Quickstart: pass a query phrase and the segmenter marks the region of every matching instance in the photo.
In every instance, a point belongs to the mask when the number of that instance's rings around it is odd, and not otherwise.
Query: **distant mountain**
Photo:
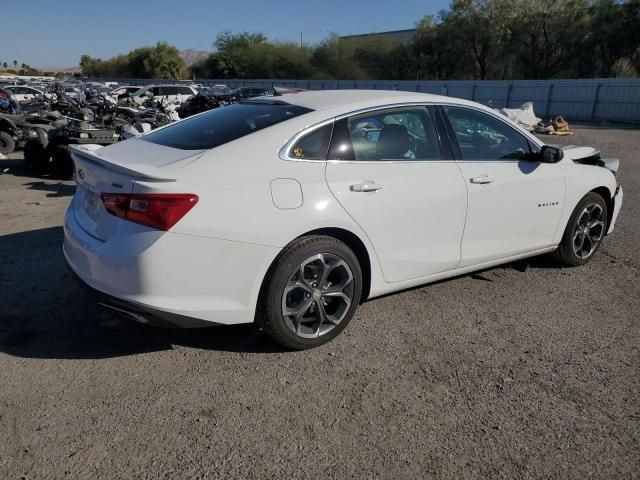
[[[184,61],[187,66],[191,66],[199,60],[209,54],[209,52],[189,49],[187,49],[179,52]]]
[[[74,67],[36,67],[38,71],[45,72],[68,73],[68,74],[81,73],[81,69],[78,65]]]

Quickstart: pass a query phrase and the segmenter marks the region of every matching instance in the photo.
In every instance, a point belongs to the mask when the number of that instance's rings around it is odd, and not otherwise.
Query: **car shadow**
[[[16,177],[21,177],[31,179],[40,179],[60,182],[60,180],[67,180],[58,177],[48,170],[41,173],[36,173],[28,169],[21,157],[19,158],[0,159],[0,175],[10,175]]]
[[[75,184],[67,184],[59,182],[55,183],[48,183],[40,181],[41,182],[33,182],[25,183],[24,186],[28,187],[29,190],[34,190],[51,192],[47,194],[47,197],[61,197],[70,196],[74,195],[76,188]]]
[[[48,228],[0,236],[0,301],[3,309],[0,315],[0,351],[13,356],[28,358],[93,359],[117,357],[171,349],[181,346],[212,350],[253,353],[269,353],[284,351],[252,325],[224,326],[188,330],[159,328],[142,325],[102,309],[77,283],[69,271],[62,254],[63,231],[61,227]]]

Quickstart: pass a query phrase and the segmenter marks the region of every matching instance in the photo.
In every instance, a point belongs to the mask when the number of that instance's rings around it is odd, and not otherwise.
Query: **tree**
[[[238,34],[233,34],[229,31],[218,35],[214,44],[220,69],[223,73],[225,77],[248,78],[249,70],[260,70],[255,63],[261,59],[253,58],[253,65],[249,65],[249,51],[266,42],[266,37],[260,33],[252,33],[246,32]]]
[[[553,0],[528,0],[518,3],[518,29],[514,39],[514,44],[517,48],[517,67],[523,78],[539,79],[575,75],[575,68],[578,64],[578,55],[584,45],[584,39],[588,29],[587,16],[587,0],[565,0],[561,2]]]
[[[589,6],[584,46],[580,51],[582,53],[580,61],[578,75],[583,76],[618,76],[622,63],[620,62],[624,57],[632,71],[640,67],[640,64],[634,64],[633,58],[636,50],[640,45],[640,0],[633,0],[625,2],[620,2],[613,0],[596,0]],[[617,63],[616,69],[617,73],[612,71]]]
[[[134,50],[124,55],[120,55],[107,60],[96,59],[86,55],[81,55],[80,66],[84,75],[91,77],[119,77],[176,79],[182,78],[185,69],[184,62],[177,49],[163,42],[159,42],[153,47],[142,47]]]
[[[13,62],[14,68],[17,68],[18,62],[18,61],[14,59]]]
[[[505,62],[504,54],[511,39],[515,5],[515,0],[453,0],[449,11],[440,12],[442,28],[447,37],[452,38],[461,56],[458,61],[468,58],[474,68],[474,78],[483,79],[499,76]]]
[[[7,70],[8,66],[7,62],[5,61],[3,64],[4,69]]]
[[[182,78],[185,67],[184,61],[180,55],[180,53],[175,47],[171,46],[164,42],[158,42],[155,47],[151,48],[146,58],[143,62],[146,74],[148,78],[177,79]]]

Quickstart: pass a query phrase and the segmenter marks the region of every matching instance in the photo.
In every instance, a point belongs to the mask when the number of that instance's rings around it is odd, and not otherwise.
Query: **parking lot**
[[[102,311],[75,283],[66,269],[61,250],[63,214],[74,191],[73,183],[29,176],[16,153],[0,165],[0,478],[209,478],[577,478],[637,478],[640,474],[640,261],[637,254],[640,237],[640,129],[582,126],[573,137],[546,137],[548,143],[588,144],[621,159],[620,181],[625,189],[625,200],[616,230],[590,264],[576,269],[557,269],[544,258],[509,265],[366,302],[343,334],[327,346],[304,352],[285,352],[252,326],[218,327],[201,330],[166,330],[143,326]]]

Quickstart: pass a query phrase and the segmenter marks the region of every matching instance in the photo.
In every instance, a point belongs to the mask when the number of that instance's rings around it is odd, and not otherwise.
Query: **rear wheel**
[[[354,314],[359,303],[362,289],[362,279],[361,268],[355,255],[345,244],[334,238],[325,236],[310,236],[299,239],[283,251],[272,268],[266,280],[266,289],[263,296],[262,313],[263,317],[259,321],[267,332],[275,341],[288,348],[299,350],[315,347],[328,342],[337,336],[347,326]]]
[[[600,247],[606,231],[608,214],[606,202],[598,193],[590,192],[578,203],[571,216],[558,249],[552,254],[554,258],[560,265],[570,267],[582,265],[588,262]]]
[[[4,132],[0,132],[0,154],[6,155],[13,152],[15,149],[15,142],[12,136],[8,133],[3,131]]]

